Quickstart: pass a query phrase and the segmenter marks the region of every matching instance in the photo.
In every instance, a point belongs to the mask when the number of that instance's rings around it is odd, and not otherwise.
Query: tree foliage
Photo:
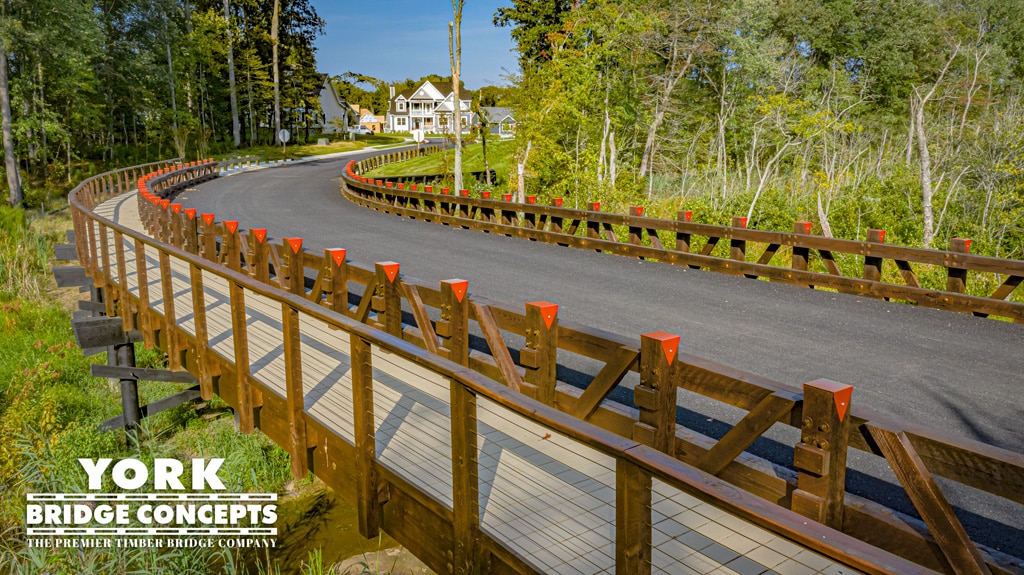
[[[517,0],[495,13],[495,25],[512,25],[523,66],[508,97],[520,126],[517,135],[520,161],[532,193],[567,196],[576,205],[600,199],[623,211],[628,204],[645,203],[668,217],[683,205],[700,207],[695,217],[724,224],[733,215],[750,214],[752,225],[788,230],[796,219],[814,220],[823,233],[861,238],[868,227],[886,228],[903,243],[942,247],[950,236],[972,237],[985,253],[1024,257],[1024,233],[1020,218],[1024,195],[1020,157],[1024,32],[1024,0],[984,0],[968,3],[915,0],[737,0],[727,3],[704,0],[594,0],[558,3]]]
[[[139,162],[177,154],[192,157],[234,147],[229,99],[227,34],[230,28],[243,144],[270,143],[273,120],[273,89],[269,81],[271,53],[270,29],[273,0],[230,0],[227,20],[223,0],[43,0],[17,2],[2,1],[4,13],[0,27],[0,39],[6,47],[16,156],[23,179],[39,189],[49,183],[71,181],[73,171],[94,162],[105,164]],[[282,0],[280,45],[282,107],[285,112],[284,125],[300,136],[319,111],[318,95],[323,79],[316,73],[314,40],[323,32],[323,24],[309,0]],[[29,204],[39,203],[31,188],[25,198]]]

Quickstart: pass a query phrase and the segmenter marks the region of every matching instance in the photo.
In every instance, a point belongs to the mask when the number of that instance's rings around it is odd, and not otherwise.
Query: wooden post
[[[235,365],[239,428],[242,433],[252,433],[255,429],[253,390],[250,379],[251,368],[249,358],[249,349],[247,335],[247,311],[244,290],[238,283],[230,281],[230,300],[233,346]]]
[[[175,246],[181,248],[185,245],[183,218],[181,212],[183,204],[175,203],[170,206],[171,210],[170,217],[170,243]]]
[[[623,459],[616,459],[616,512],[615,571],[616,575],[650,575],[652,571],[652,527],[651,523],[652,489],[651,475],[636,465]]]
[[[226,233],[222,242],[222,250],[225,254],[225,259],[224,264],[233,271],[241,272],[241,251],[237,232],[238,226],[238,221],[234,220],[223,220]]]
[[[378,322],[382,323],[386,332],[397,337],[402,337],[402,324],[401,295],[398,284],[400,265],[396,262],[375,262],[375,268],[377,291],[371,303],[372,309],[378,313]],[[380,320],[383,313],[383,321]]]
[[[330,280],[326,301],[329,308],[343,314],[348,314],[349,310],[348,297],[348,271],[346,259],[347,250],[339,248],[325,249],[324,258],[329,270]]]
[[[169,255],[165,252],[159,251],[159,267],[161,282],[164,322],[163,331],[165,332],[166,346],[169,360],[168,367],[172,370],[180,370],[182,366],[176,327],[176,319],[174,301],[174,292],[172,280],[172,270],[170,264]]]
[[[968,270],[950,264],[947,268],[947,291],[957,293],[965,293],[966,287]],[[972,240],[963,238],[950,238],[950,250],[948,251],[965,254],[969,253]]]
[[[629,225],[628,230],[628,243],[639,246],[642,245],[642,226]],[[643,217],[644,207],[642,206],[632,206],[629,210],[629,215],[632,217]]]
[[[746,248],[746,241],[740,239],[732,238],[730,241],[730,258],[734,260],[746,262],[746,258],[745,254]],[[745,229],[747,226],[748,220],[746,217],[734,216],[732,219],[732,228]]]
[[[382,512],[378,488],[379,479],[377,470],[373,394],[372,356],[370,343],[360,337],[353,335],[350,340],[353,395],[353,410],[357,484],[356,489],[358,524],[359,533],[365,538],[377,537],[381,526]]]
[[[453,564],[448,566],[448,571],[457,575],[469,575],[478,573],[479,528],[480,524],[479,489],[478,436],[476,396],[458,382],[449,380],[450,393],[452,444],[453,482],[453,532],[455,544]]]
[[[292,237],[294,238],[283,238],[284,248],[283,252],[287,255],[287,290],[292,293],[304,297],[305,295],[305,272],[303,259],[302,238]]]
[[[214,393],[213,385],[212,360],[210,356],[209,343],[205,303],[205,296],[201,269],[190,264],[190,275],[195,335],[201,397],[206,401],[212,400]]]
[[[874,256],[865,256],[863,277],[865,280],[876,281],[881,281],[883,258]],[[882,244],[884,241],[886,231],[877,229],[868,229],[866,242]]]
[[[134,248],[138,283],[139,299],[137,322],[142,332],[145,349],[153,349],[155,345],[150,305],[148,273],[148,264],[145,253],[145,245],[138,239],[134,239]]]
[[[587,237],[594,239],[601,239],[600,229],[600,222],[594,220],[588,217],[587,222]],[[590,202],[588,205],[588,211],[595,212],[600,212],[600,202]]]
[[[500,210],[500,221],[502,225],[517,227],[519,223],[518,215],[516,211],[512,209],[508,209],[504,205]],[[512,202],[512,194],[503,194],[503,202]]]
[[[676,251],[687,252],[687,253],[691,251],[691,234],[689,233],[677,231],[676,236]],[[677,220],[683,222],[690,223],[692,219],[692,211],[679,211],[677,214]]]
[[[132,331],[135,327],[134,318],[132,314],[127,277],[127,273],[126,258],[123,234],[115,229],[114,234],[115,252],[116,256],[118,273],[118,290],[117,288],[119,313],[122,316],[123,328],[125,332]]]
[[[554,406],[556,381],[557,335],[558,327],[557,316],[558,308],[557,304],[542,301],[525,303],[526,319],[526,339],[525,348],[520,351],[520,364],[526,369],[524,381],[536,387],[536,399],[548,405]]]
[[[674,446],[677,404],[676,395],[676,373],[678,364],[674,363],[681,340],[680,336],[661,332],[653,332],[641,335],[640,376],[640,384],[634,388],[634,402],[639,411],[639,421],[634,424],[633,439],[668,454],[674,454]]]
[[[436,331],[441,340],[447,359],[468,367],[468,326],[469,310],[468,281],[460,279],[451,279],[440,281],[441,301],[441,311],[440,318],[436,323]]]
[[[262,228],[249,229],[250,250],[252,261],[248,262],[249,274],[256,280],[268,284],[270,283],[269,266],[269,246],[266,242],[267,230]]]
[[[563,233],[563,217],[553,215],[549,217],[549,231],[556,233]],[[553,198],[551,204],[553,207],[560,208],[563,206],[563,198]]]
[[[106,311],[106,315],[111,316],[117,315],[115,306],[116,300],[111,290],[112,284],[111,278],[112,276],[110,265],[109,242],[107,229],[103,224],[98,224],[98,229],[100,241],[100,245],[102,268],[101,280],[105,295]]]
[[[794,244],[792,247],[792,258],[791,269],[799,271],[808,271],[809,247]],[[794,227],[794,234],[803,235],[807,235],[811,234],[812,222],[795,222]],[[798,285],[806,287],[812,287],[814,286],[798,282],[794,282]]]
[[[187,208],[184,210],[186,218],[183,221],[183,248],[194,255],[199,253],[199,240],[198,221],[196,217],[197,210],[194,208]]]
[[[291,468],[294,479],[305,479],[308,474],[308,453],[304,412],[304,395],[302,371],[299,316],[298,310],[286,303],[282,307],[283,340],[286,386],[286,413],[289,426]]]
[[[827,380],[818,380],[804,384],[803,417],[801,431],[801,439],[794,449],[794,465],[798,472],[798,485],[792,496],[793,511],[838,530],[842,530],[844,504],[847,449],[852,417],[848,416],[854,387]]]
[[[200,245],[201,243],[200,255],[204,258],[211,261],[217,261],[216,244],[216,236],[214,230],[215,215],[211,213],[201,215],[202,220],[200,227]]]

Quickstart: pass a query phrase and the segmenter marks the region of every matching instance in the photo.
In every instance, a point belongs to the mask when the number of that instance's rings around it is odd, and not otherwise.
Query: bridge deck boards
[[[478,402],[479,496],[482,529],[546,573],[573,574],[615,573],[615,461],[480,397]],[[760,574],[848,574],[852,571],[655,479],[652,500],[652,573],[737,575]],[[449,394],[448,381],[374,346],[372,353],[377,452],[379,462],[451,509],[452,489]],[[304,316],[300,318],[305,411],[349,443],[353,442],[352,393],[348,335]],[[281,306],[250,292],[245,293],[251,373],[256,380],[284,395]],[[204,273],[204,291],[208,331],[213,351],[231,360],[234,356],[227,282]],[[195,326],[188,270],[183,263],[171,260],[176,322],[193,335]],[[95,212],[130,228],[141,230],[134,192],[99,205]],[[146,260],[151,308],[162,314],[164,310],[157,254],[147,249]],[[133,241],[125,239],[126,279],[131,293],[138,295],[138,280]],[[112,271],[116,278],[116,260],[113,234],[107,236]]]

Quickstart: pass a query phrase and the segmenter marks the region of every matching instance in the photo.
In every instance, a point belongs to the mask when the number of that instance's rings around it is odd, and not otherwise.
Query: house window
[[[406,107],[404,101],[399,101],[396,103],[396,107],[397,111],[405,111]]]
[[[401,127],[403,128],[407,126],[407,119],[404,117],[397,117],[396,120],[396,127]]]

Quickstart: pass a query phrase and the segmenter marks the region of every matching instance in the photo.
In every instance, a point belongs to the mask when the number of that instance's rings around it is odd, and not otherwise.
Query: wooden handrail
[[[368,328],[348,318],[348,308],[339,313],[322,304],[332,300],[327,297],[323,302],[319,292],[314,302],[295,293],[282,295],[283,285],[267,285],[254,279],[261,271],[249,267],[249,257],[245,258],[246,267],[238,267],[228,270],[217,262],[224,257],[224,246],[231,246],[231,237],[240,232],[226,229],[224,225],[207,225],[201,233],[203,240],[197,240],[194,245],[207,244],[215,253],[218,242],[222,247],[220,256],[204,249],[206,257],[201,259],[178,248],[168,247],[163,243],[140,235],[90,213],[84,208],[75,212],[83,215],[76,219],[76,229],[80,222],[106,229],[112,229],[128,237],[133,237],[137,243],[152,247],[158,251],[162,262],[169,257],[187,260],[193,268],[220,276],[241,289],[275,299],[291,309],[368,340],[444,376],[456,379],[474,394],[479,394],[570,437],[639,468],[645,473],[652,474],[681,489],[678,478],[664,477],[660,474],[681,464],[678,459],[694,463],[692,441],[677,441],[676,452],[663,455],[653,451],[634,440],[625,440],[619,435],[608,435],[609,430],[621,433],[631,416],[613,408],[600,408],[591,420],[607,429],[601,430],[548,407],[538,411],[537,406],[521,395],[513,394],[488,379],[481,379],[480,373],[495,375],[500,371],[493,363],[488,367],[487,358],[470,358],[467,364],[473,368],[473,372],[460,365],[455,369],[443,362],[436,364],[438,358],[403,341],[401,349],[409,350],[410,356],[391,345],[402,341],[394,337],[381,339],[382,334],[372,330],[364,332]],[[968,484],[978,486],[1006,497],[1018,485],[1024,469],[1024,461],[1016,454],[970,442],[957,441],[943,434],[926,430],[911,431],[911,440],[926,446],[917,448],[928,463],[934,473],[949,476]],[[798,397],[800,392],[787,386],[738,372],[681,353],[678,363],[683,376],[676,378],[682,387],[695,380],[701,381],[700,389],[711,390],[711,396],[734,404],[747,409],[753,409],[764,397],[779,391],[794,393],[793,397]],[[623,350],[627,355],[639,347],[633,340],[564,322],[558,322],[556,339],[558,348],[598,358],[607,357],[609,350]],[[516,311],[495,302],[491,302],[475,295],[472,300],[478,308],[485,309],[494,320],[498,328],[521,334],[525,333],[528,325],[525,313]],[[855,407],[853,411],[852,429],[849,433],[851,445],[877,453],[879,451],[861,438],[868,425],[884,423],[881,418]],[[143,202],[144,220],[149,227],[157,226],[165,230],[174,227],[168,225],[176,218],[180,220],[186,217],[183,213],[174,214],[166,209],[157,209],[152,202]],[[413,278],[403,277],[401,281],[406,285],[414,287],[424,305],[440,308],[444,298],[443,291],[420,284]],[[345,270],[351,280],[367,285],[375,275],[370,269],[346,262]],[[749,515],[750,510],[737,509],[734,513],[769,528],[763,521],[767,517],[775,517],[777,513],[763,515],[760,505],[766,505],[779,512],[778,507],[762,501],[753,506],[757,509],[754,515]],[[565,390],[563,385],[559,387],[554,406],[563,411],[573,411],[573,394]],[[327,269],[329,259],[315,254],[305,253],[303,264],[323,271]],[[987,472],[989,482],[993,474],[1009,479],[1007,484],[993,490],[979,474],[972,475],[971,468]],[[800,402],[796,401],[795,406],[781,422],[799,427],[803,424]],[[407,327],[399,334],[409,341],[425,347],[418,329]],[[941,559],[925,557],[923,564],[936,569],[943,569]],[[922,554],[927,556],[928,552],[915,549],[908,554],[916,561],[921,561]],[[855,562],[856,557],[841,559],[870,572],[874,569]],[[779,521],[783,527],[795,525],[787,522],[792,518],[788,515],[781,514],[785,521],[773,519],[768,522]],[[625,452],[644,454],[644,458],[634,460],[625,456]],[[699,477],[698,483],[706,484],[708,476],[699,473],[688,477],[694,478]],[[329,278],[318,276],[314,282],[322,286],[329,283]],[[105,278],[106,274],[97,274],[103,284],[113,287],[109,278]],[[630,358],[626,367],[616,368],[622,370],[637,369]],[[477,389],[470,382],[486,382],[487,386]],[[99,266],[92,257],[93,265],[87,269],[100,270]],[[673,463],[653,463],[664,457]],[[729,393],[720,393],[716,396],[714,390],[729,389]],[[281,267],[278,263],[275,267],[277,275],[281,274]],[[895,570],[902,570],[909,567],[905,563],[900,568],[890,567]],[[183,239],[172,243],[178,245],[187,244]],[[977,462],[974,466],[964,465],[964,461]],[[852,529],[855,534],[870,528]],[[438,333],[444,341],[446,335],[438,328]],[[730,477],[727,466],[722,478]],[[746,503],[749,496],[744,494],[740,499]],[[371,294],[363,294],[367,303]],[[200,366],[212,360],[200,360]],[[713,479],[712,484],[719,485],[719,479]],[[108,264],[103,266],[104,271],[111,269]],[[487,392],[501,391],[493,396]],[[681,469],[694,472],[684,465]],[[801,543],[810,544],[802,539],[797,538]],[[81,236],[85,237],[88,232],[83,230]],[[532,415],[542,414],[539,420]],[[901,429],[907,430],[909,426],[903,425]],[[956,461],[956,465],[951,465],[949,461]],[[744,464],[733,462],[732,466]],[[178,225],[179,234],[183,226]],[[202,352],[202,345],[196,348]]]
[[[809,226],[798,225],[793,233],[756,230],[738,226],[719,226],[689,222],[685,216],[673,221],[643,216],[641,207],[628,215],[561,207],[561,201],[552,206],[453,195],[442,199],[435,193],[377,185],[376,180],[361,176],[367,169],[398,160],[387,157],[349,163],[345,171],[343,193],[353,201],[385,212],[488,232],[654,260],[727,273],[878,298],[902,300],[940,309],[1010,318],[1024,324],[1024,304],[1007,299],[1024,279],[1024,261],[969,254],[969,240],[955,240],[949,251],[891,245],[877,241],[858,241],[809,235]],[[943,290],[922,287],[911,264],[945,268],[949,280]],[[811,253],[818,255],[825,272],[807,271],[807,259],[795,259],[788,268],[770,264],[784,246],[796,254]],[[996,288],[985,296],[965,294],[967,272],[993,275]],[[863,261],[863,277],[842,276],[835,255],[857,257]],[[767,246],[759,258],[747,261],[745,242],[753,242]],[[888,282],[881,272],[885,262],[901,276],[905,285]],[[693,237],[708,238],[701,252],[690,250]],[[728,256],[712,256],[718,244],[734,247]],[[448,209],[432,211],[429,207],[443,200]],[[492,214],[513,214],[498,221]],[[874,234],[874,240],[884,240],[883,232]],[[568,230],[562,229],[562,222],[572,222]],[[600,232],[587,234],[588,228]]]

